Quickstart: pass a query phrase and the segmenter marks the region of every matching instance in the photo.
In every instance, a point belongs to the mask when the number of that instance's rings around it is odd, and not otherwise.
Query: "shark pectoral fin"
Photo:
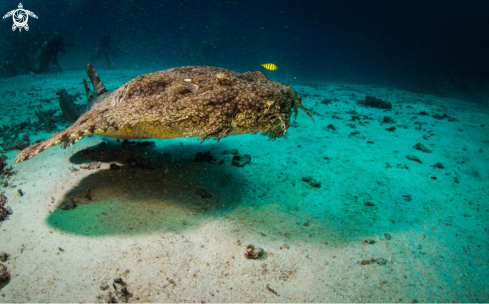
[[[82,115],[73,125],[62,131],[56,133],[46,140],[40,143],[32,145],[19,152],[15,160],[17,162],[21,162],[35,156],[41,152],[55,145],[72,140],[72,141],[76,142],[87,135],[98,134],[104,133],[101,125],[107,125],[107,123],[101,118],[106,109],[99,109],[97,110],[93,110]]]
[[[21,162],[28,159],[33,157],[43,151],[50,147],[58,144],[69,139],[69,137],[67,133],[68,129],[66,129],[55,134],[48,139],[42,142],[34,144],[24,149],[18,153],[15,159],[16,162]]]

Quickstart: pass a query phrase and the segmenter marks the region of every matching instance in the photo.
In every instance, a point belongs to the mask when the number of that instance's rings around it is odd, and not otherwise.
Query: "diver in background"
[[[112,56],[116,57],[115,53],[113,51],[113,40],[111,34],[107,34],[102,37],[102,38],[99,43],[98,49],[96,54],[91,57],[89,61],[92,61],[98,59],[103,55],[104,56],[107,63],[108,69],[112,68],[110,61],[110,56]]]
[[[62,36],[58,35],[58,38],[52,38],[42,44],[39,57],[40,63],[38,68],[36,72],[38,73],[42,73],[47,71],[51,63],[54,63],[58,69],[59,72],[62,72],[62,68],[60,66],[58,62],[58,55],[66,53],[65,47],[70,47],[74,44],[65,44]]]

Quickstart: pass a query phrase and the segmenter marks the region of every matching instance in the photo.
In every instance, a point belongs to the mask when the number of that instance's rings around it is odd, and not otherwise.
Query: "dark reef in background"
[[[11,32],[11,19],[1,22],[0,60],[5,64],[3,49],[10,46],[10,50],[29,49],[31,46],[16,43],[28,36],[38,44],[54,35],[61,34],[68,41],[75,43],[75,47],[61,59],[63,67],[80,68],[97,49],[99,42],[103,36],[109,33],[114,37],[118,56],[113,68],[145,68],[158,70],[172,66],[190,64],[215,65],[242,71],[259,70],[261,63],[272,62],[279,66],[279,70],[268,74],[278,79],[305,81],[332,81],[381,84],[421,92],[485,103],[489,94],[489,34],[489,24],[486,17],[489,10],[489,1],[481,0],[463,1],[459,0],[431,1],[406,0],[396,1],[379,0],[375,1],[352,0],[336,1],[221,1],[217,0],[197,1],[175,0],[142,2],[126,0],[115,1],[67,0],[24,3],[25,8],[37,13],[39,19],[29,19],[30,32]],[[2,0],[0,7],[15,9],[15,4]],[[106,66],[102,59],[96,65]]]

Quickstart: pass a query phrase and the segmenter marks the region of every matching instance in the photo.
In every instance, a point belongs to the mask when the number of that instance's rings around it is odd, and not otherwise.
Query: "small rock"
[[[385,233],[383,236],[384,236],[385,240],[391,240],[391,238],[392,238],[390,234]]]
[[[10,279],[10,274],[6,266],[0,263],[0,284],[2,284],[6,282]]]
[[[437,114],[432,115],[433,118],[438,119],[440,120],[445,118],[449,118],[449,117],[446,113],[442,115],[441,115],[437,113]]]
[[[393,126],[389,128],[384,129],[387,131],[393,132],[396,131],[397,128],[394,126]]]
[[[438,162],[438,164],[437,162],[434,166],[433,164],[433,167],[441,169],[445,169],[444,168],[443,164],[442,164]]]
[[[75,201],[73,199],[69,202],[65,201],[60,204],[59,208],[63,210],[70,210],[76,208],[77,205]]]
[[[336,127],[332,124],[329,124],[327,127],[327,128],[332,130],[335,131],[336,131]]]
[[[362,102],[360,103],[368,107],[371,107],[383,109],[392,109],[392,103],[387,101],[382,100],[382,99],[367,95],[364,102]]]
[[[379,259],[370,258],[372,259],[364,260],[360,261],[359,264],[362,265],[369,265],[375,263],[376,263],[381,266],[386,264],[387,262],[387,260],[383,258],[377,258]]]
[[[6,262],[9,256],[6,252],[1,252],[0,255],[0,262]]]
[[[119,164],[114,163],[110,163],[110,169],[113,170],[118,170],[122,167],[118,165]]]
[[[114,283],[112,284],[115,290],[117,298],[118,298],[120,302],[127,303],[130,297],[132,297],[132,294],[128,291],[127,286],[125,282],[123,282],[122,278],[116,278],[115,280],[114,278]]]
[[[422,143],[418,142],[417,144],[413,146],[413,148],[423,152],[426,153],[432,153],[432,150],[427,149]]]
[[[0,206],[0,221],[2,221],[8,218],[8,215],[11,214],[11,210],[10,207],[8,207],[6,208],[1,205]],[[10,210],[10,214],[9,212]]]
[[[375,262],[375,259],[371,258],[373,259],[363,260],[358,263],[363,266],[364,265],[369,265]]]
[[[315,188],[319,188],[321,187],[321,183],[313,179],[313,181],[312,179],[309,183],[311,187]]]
[[[304,176],[306,177],[302,177],[301,181],[306,182],[310,182],[313,178],[309,176]]]
[[[101,284],[100,289],[102,290],[106,290],[110,287],[109,286],[107,282],[103,282],[105,283]]]
[[[410,160],[415,161],[421,164],[423,163],[421,161],[417,156],[413,155],[406,155],[406,158]]]
[[[100,162],[89,162],[91,163],[80,165],[81,170],[82,169],[85,169],[89,170],[98,169],[100,168],[101,164]]]
[[[257,248],[255,249],[254,245],[251,244],[247,246],[246,251],[244,255],[246,259],[257,259],[264,255],[264,250],[260,248]]]
[[[251,156],[247,154],[243,156],[238,155],[234,156],[232,160],[232,165],[239,167],[243,167],[248,164],[249,164],[251,160]]]

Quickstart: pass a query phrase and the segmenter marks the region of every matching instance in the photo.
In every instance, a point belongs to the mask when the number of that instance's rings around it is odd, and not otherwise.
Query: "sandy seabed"
[[[489,110],[487,106],[377,86],[337,84],[293,85],[314,117],[315,124],[302,112],[284,137],[272,142],[260,135],[236,136],[200,144],[196,138],[154,140],[155,145],[132,141],[125,143],[99,136],[85,138],[70,148],[53,147],[30,160],[17,164],[13,161],[18,150],[4,152],[16,172],[2,189],[14,214],[0,224],[0,251],[10,255],[5,264],[12,279],[0,287],[0,302],[189,302],[489,302]],[[81,69],[56,75],[26,76],[0,80],[1,125],[11,126],[28,120],[37,122],[35,111],[56,110],[56,117],[61,115],[55,93],[64,87],[71,94],[80,94],[79,103],[85,100],[81,78],[86,77]],[[138,75],[140,71],[103,71],[97,71],[107,88],[112,89]],[[393,110],[369,108],[359,104],[367,94],[393,103]],[[232,166],[233,148],[241,155],[251,155],[251,162],[243,167]],[[264,255],[255,261],[244,256],[249,244],[264,250]],[[36,131],[27,127],[25,133],[32,141],[47,137],[56,131]],[[195,162],[196,152],[208,152],[215,157],[215,161]],[[79,168],[83,163],[100,162],[100,168],[91,170]],[[61,206],[75,202],[77,208],[65,210]],[[413,148],[418,142],[426,148],[425,152]],[[119,164],[118,170],[109,169],[111,163]],[[55,127],[60,130],[68,126],[67,122]],[[386,115],[395,121],[384,122]],[[406,158],[416,156],[419,162]]]

